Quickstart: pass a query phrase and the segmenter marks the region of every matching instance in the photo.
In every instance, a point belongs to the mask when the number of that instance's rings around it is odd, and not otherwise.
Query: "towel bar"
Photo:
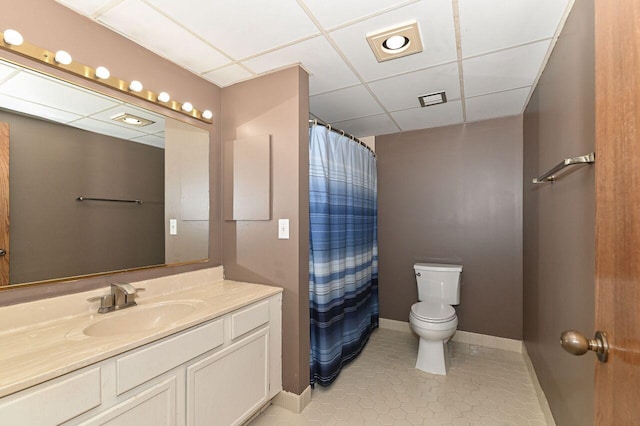
[[[532,181],[533,184],[549,183],[554,183],[557,177],[556,173],[569,166],[594,163],[595,161],[595,153],[591,151],[591,153],[584,155],[576,157],[565,159],[546,173],[537,178],[533,178]]]

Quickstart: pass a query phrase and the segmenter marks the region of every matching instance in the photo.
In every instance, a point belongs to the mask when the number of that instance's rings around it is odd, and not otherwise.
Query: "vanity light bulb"
[[[209,110],[204,110],[202,113],[202,117],[208,120],[212,119],[213,115],[213,113]]]
[[[110,73],[108,69],[106,67],[100,66],[96,68],[95,74],[97,78],[102,79],[107,79],[110,77]]]
[[[182,105],[181,109],[186,112],[190,112],[193,110],[193,106],[190,102],[186,102]]]
[[[60,50],[55,53],[54,61],[58,63],[64,65],[68,65],[72,62],[72,58],[70,54],[68,52],[61,50]]]
[[[157,97],[158,101],[163,102],[165,103],[170,101],[170,95],[166,92],[160,92]]]
[[[24,41],[23,37],[18,31],[10,29],[6,29],[4,33],[3,37],[6,44],[17,46],[18,46],[22,45]]]
[[[135,80],[131,82],[129,86],[129,89],[134,92],[141,92],[143,88],[143,87],[142,83],[136,80]]]

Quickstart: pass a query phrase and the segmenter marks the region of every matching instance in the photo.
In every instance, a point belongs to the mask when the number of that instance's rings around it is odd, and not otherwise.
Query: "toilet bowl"
[[[456,305],[460,303],[460,275],[462,271],[462,265],[455,265],[424,263],[414,264],[414,269],[417,282],[419,302],[412,304],[409,319],[411,329],[420,337],[416,368],[429,373],[441,375],[446,375],[449,363],[448,342],[454,334],[458,325],[458,321],[455,310],[451,305]]]
[[[449,305],[424,301],[412,304],[410,315],[410,325],[412,329],[420,338],[418,354],[416,362],[416,368],[429,373],[441,375],[446,375],[449,364],[449,360],[448,347],[447,343],[456,331],[458,320],[454,309]]]

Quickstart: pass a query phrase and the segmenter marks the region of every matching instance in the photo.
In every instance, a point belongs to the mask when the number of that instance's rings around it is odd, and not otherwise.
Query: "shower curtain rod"
[[[325,123],[317,119],[309,119],[309,124],[325,126],[329,130],[340,134],[346,137],[351,139],[353,141],[358,143],[370,151],[375,158],[377,154],[366,144],[356,137],[341,130],[333,128],[330,124]]]

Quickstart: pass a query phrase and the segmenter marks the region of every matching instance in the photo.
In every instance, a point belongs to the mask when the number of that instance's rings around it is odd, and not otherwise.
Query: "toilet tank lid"
[[[461,272],[463,268],[462,265],[447,264],[427,263],[415,263],[414,266],[414,270],[431,271],[448,271]]]

